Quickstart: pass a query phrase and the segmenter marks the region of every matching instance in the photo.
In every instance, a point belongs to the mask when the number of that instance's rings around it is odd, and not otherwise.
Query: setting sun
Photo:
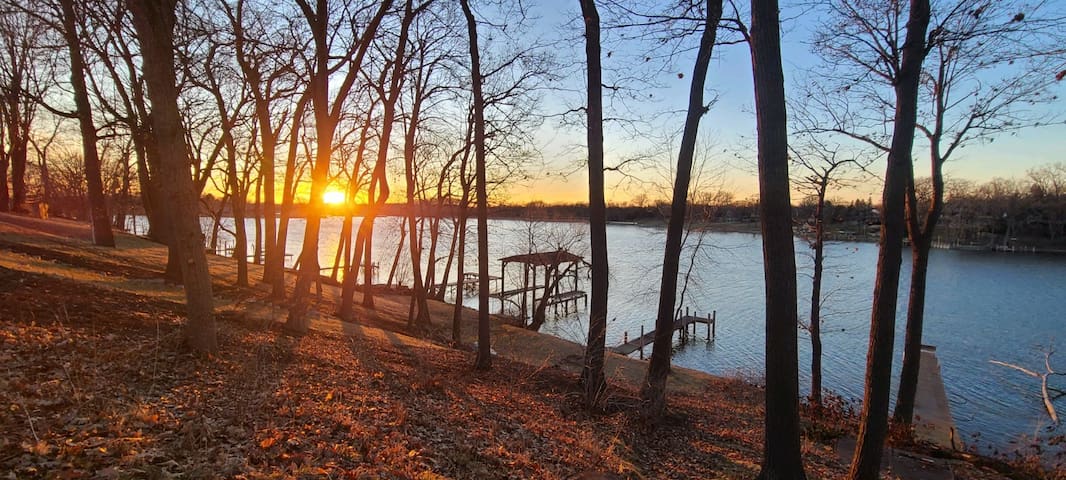
[[[345,194],[339,191],[329,190],[324,193],[323,198],[323,203],[330,205],[339,205],[345,203]]]

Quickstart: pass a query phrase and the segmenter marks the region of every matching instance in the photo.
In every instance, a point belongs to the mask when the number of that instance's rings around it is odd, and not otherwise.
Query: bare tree
[[[826,218],[826,207],[827,195],[831,188],[839,188],[850,184],[851,175],[855,169],[865,169],[869,162],[865,152],[847,152],[845,146],[838,143],[831,143],[825,134],[814,133],[808,127],[803,109],[799,108],[794,115],[796,127],[795,140],[788,146],[793,165],[801,171],[792,181],[799,191],[807,193],[814,200],[814,209],[808,225],[813,221],[813,231],[808,239],[813,257],[811,279],[811,292],[809,316],[805,326],[810,336],[812,352],[811,359],[811,379],[810,402],[817,407],[822,406],[822,353],[823,349],[821,336],[822,306],[825,296],[822,291],[822,283],[825,264]]]
[[[882,201],[880,246],[871,320],[864,398],[856,450],[849,473],[851,480],[878,478],[886,434],[895,320],[903,237],[906,230],[904,215],[907,183],[912,174],[911,158],[918,113],[919,86],[926,50],[926,34],[930,21],[930,5],[928,0],[911,0],[907,8],[900,2],[889,6],[863,1],[841,0],[832,5],[833,14],[824,35],[816,41],[817,47],[830,57],[847,60],[872,58],[874,62],[885,67],[894,100],[884,107],[893,114],[891,142],[887,149],[887,163]],[[905,24],[905,36],[900,28],[877,30],[869,21],[874,18],[887,18],[890,25]],[[858,86],[873,95],[884,93],[869,83]],[[859,67],[860,79],[875,75]],[[860,140],[869,140],[867,136],[842,130]]]
[[[260,171],[264,216],[264,266],[263,281],[271,285],[274,298],[283,298],[285,293],[284,264],[286,236],[277,223],[276,170],[279,141],[284,134],[283,130],[295,108],[293,96],[300,86],[300,81],[293,68],[298,52],[302,50],[289,24],[268,10],[245,0],[240,0],[232,4],[220,1],[220,8],[229,21],[233,33],[235,57],[253,100],[254,119],[259,136],[257,149],[260,155]],[[295,129],[301,119],[294,115],[291,126]],[[284,191],[288,192],[292,185],[287,185]]]
[[[176,18],[176,0],[162,0],[158,2],[131,2],[130,8],[142,53],[144,76],[152,103],[152,123],[155,142],[159,149],[161,174],[169,180],[161,183],[165,198],[175,211],[170,217],[172,238],[180,252],[182,272],[184,280],[188,321],[186,329],[186,341],[196,352],[207,353],[216,351],[218,347],[213,309],[212,287],[198,219],[194,186],[186,161],[183,128],[177,102],[178,95],[174,59],[174,29]]]
[[[312,282],[320,275],[318,256],[318,241],[324,194],[327,186],[335,131],[345,102],[358,76],[363,59],[383,18],[391,6],[391,1],[382,2],[372,14],[360,35],[353,40],[351,45],[341,47],[344,53],[337,65],[331,63],[334,53],[331,43],[331,16],[326,0],[318,0],[313,8],[307,0],[296,0],[308,24],[314,41],[314,60],[311,67],[312,77],[309,90],[315,118],[316,142],[309,203],[305,215],[306,223],[300,260],[300,267],[292,304],[285,327],[297,333],[305,333],[309,327],[307,315],[307,292]],[[331,73],[342,66],[347,71],[336,91],[332,93],[329,84]],[[358,15],[360,8],[346,15]],[[354,17],[345,21],[355,22],[359,21]]]
[[[37,113],[37,99],[43,95],[46,87],[42,77],[47,75],[45,64],[37,59],[47,56],[43,43],[47,41],[47,25],[26,12],[4,7],[5,11],[0,17],[0,211],[26,212],[26,168],[34,121]],[[8,179],[12,187],[8,191]]]
[[[959,148],[969,143],[989,140],[1003,133],[1048,123],[1055,116],[1039,113],[1031,105],[1053,102],[1057,97],[1049,91],[1066,65],[1066,51],[1062,48],[1066,26],[1066,12],[1015,2],[991,2],[976,0],[958,0],[953,4],[941,5],[933,14],[937,21],[936,34],[929,42],[926,72],[923,76],[922,115],[917,127],[929,142],[930,192],[929,202],[919,202],[913,175],[908,185],[907,202],[907,224],[912,256],[911,275],[903,363],[894,416],[896,422],[907,424],[912,422],[921,353],[928,266],[934,233],[943,211],[945,192],[943,166]],[[1011,72],[996,78],[996,73],[1004,70]]]
[[[757,125],[761,232],[762,230],[766,305],[765,350],[765,423],[763,463],[758,479],[805,479],[800,447],[798,395],[797,312],[796,276],[788,163],[788,135],[783,73],[781,64],[779,8],[776,0],[762,0],[752,2],[750,37],[749,41],[752,59]]]
[[[466,20],[469,42],[471,81],[473,93],[472,105],[473,117],[473,142],[475,155],[477,223],[478,263],[479,279],[478,290],[479,294],[478,323],[478,349],[474,368],[481,370],[489,370],[492,364],[490,343],[489,293],[488,236],[487,226],[488,204],[486,178],[485,98],[483,94],[483,85],[484,79],[482,75],[479,50],[477,22],[467,0],[459,0]]]
[[[722,0],[707,0],[702,6],[695,4],[688,6],[693,10],[683,15],[699,19],[699,24],[702,31],[690,86],[688,107],[678,159],[677,168],[666,238],[661,285],[656,321],[654,345],[646,376],[642,386],[640,415],[647,425],[655,425],[666,411],[666,382],[670,367],[675,302],[677,293],[677,281],[687,205],[687,198],[700,119],[709,110],[704,101],[704,89],[712,51],[716,40],[718,25],[722,15]]]
[[[81,133],[90,211],[93,243],[102,246],[111,246],[115,245],[103,189],[100,161],[97,145],[97,133],[85,80],[86,70],[81,41],[77,27],[78,23],[74,4],[74,0],[60,0],[62,27],[63,34],[67,44],[71,66],[71,80],[76,108],[75,112]]]
[[[582,375],[586,405],[591,409],[597,406],[606,389],[604,370],[605,346],[607,314],[607,297],[609,282],[609,270],[607,254],[606,211],[604,196],[603,141],[603,111],[599,13],[594,0],[581,0],[580,5],[584,21],[587,69],[587,135],[589,186],[589,216],[592,256],[591,278],[592,284],[588,338]]]

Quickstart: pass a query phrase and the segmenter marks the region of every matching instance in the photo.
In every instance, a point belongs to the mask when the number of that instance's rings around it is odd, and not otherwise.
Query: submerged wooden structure
[[[587,303],[587,293],[580,289],[580,281],[579,272],[584,264],[584,258],[565,250],[527,253],[501,258],[500,287],[489,296],[500,301],[500,313],[504,313],[507,303],[517,307],[522,324],[525,325],[527,320],[532,318],[539,303],[543,304],[543,308],[550,306],[563,307],[565,313],[569,313],[571,305],[576,312],[578,300]],[[520,280],[517,285],[508,285],[508,266],[518,265],[521,270]]]

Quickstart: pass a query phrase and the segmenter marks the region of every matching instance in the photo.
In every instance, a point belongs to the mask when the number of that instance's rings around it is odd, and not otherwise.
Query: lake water
[[[936,346],[956,426],[964,442],[984,450],[1011,451],[1028,438],[1047,435],[1049,421],[1043,409],[1039,380],[989,362],[999,360],[1043,372],[1044,352],[1050,348],[1061,352],[1051,360],[1058,371],[1066,371],[1066,257],[1056,256],[937,250],[931,255],[924,343]],[[698,341],[677,349],[673,362],[678,365],[715,374],[738,375],[758,381],[763,368],[764,294],[760,236],[751,234],[711,232],[700,238],[694,233],[688,240],[681,270],[692,269],[681,305],[698,314],[717,311],[717,338],[712,342]],[[838,242],[827,245],[823,308],[824,380],[826,388],[846,398],[861,400],[871,304],[878,246],[871,243]],[[620,345],[626,332],[634,338],[642,326],[649,331],[653,328],[666,229],[624,225],[609,225],[608,234],[611,275],[607,345]],[[551,251],[562,246],[587,257],[587,226],[579,223],[489,220],[491,273],[500,275],[499,257],[532,251]],[[381,268],[379,280],[384,282],[395,251],[399,218],[378,219],[374,255]],[[541,331],[583,343],[587,332],[587,313],[582,305],[578,313],[551,318]],[[796,239],[801,318],[809,311],[811,257],[805,240]],[[893,368],[897,378],[901,361],[910,256],[905,254]],[[323,266],[331,266],[342,219],[323,219],[320,258]],[[800,329],[801,391],[809,388],[810,338]],[[296,218],[291,222],[288,251],[298,256],[304,221]],[[409,262],[404,254],[397,276],[409,284]],[[474,245],[468,247],[467,272],[476,271]],[[447,253],[447,226],[440,256]],[[586,274],[581,275],[584,290],[589,290]]]

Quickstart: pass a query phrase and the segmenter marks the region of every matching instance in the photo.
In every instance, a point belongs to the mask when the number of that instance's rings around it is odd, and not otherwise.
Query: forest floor
[[[433,303],[433,321],[440,329],[407,331],[407,296],[379,295],[374,310],[357,309],[358,324],[332,319],[336,289],[324,284],[310,335],[294,338],[281,330],[285,307],[268,302],[265,288],[233,288],[234,268],[230,259],[213,257],[220,352],[208,358],[195,357],[182,345],[183,293],[160,280],[166,248],[133,236],[117,235],[117,249],[91,247],[85,225],[58,220],[43,221],[0,214],[0,385],[0,478],[473,478],[576,478],[584,472],[605,472],[621,478],[700,478],[751,479],[757,474],[762,448],[762,390],[756,385],[678,368],[670,375],[669,417],[652,431],[640,427],[634,416],[644,362],[610,354],[609,393],[604,411],[589,414],[582,408],[579,374],[582,346],[500,323],[493,326],[493,370],[473,371],[473,352],[445,341],[452,306]],[[971,456],[939,454],[911,447],[887,449],[885,479],[982,479],[1029,478],[1007,464]],[[815,415],[805,411],[803,449],[808,478],[837,479],[846,473],[846,433],[855,431],[854,420],[837,409]],[[464,342],[472,338],[476,315],[468,310],[464,318]],[[1045,472],[1044,478],[1066,479],[1062,472]],[[252,265],[252,279],[262,273]]]

